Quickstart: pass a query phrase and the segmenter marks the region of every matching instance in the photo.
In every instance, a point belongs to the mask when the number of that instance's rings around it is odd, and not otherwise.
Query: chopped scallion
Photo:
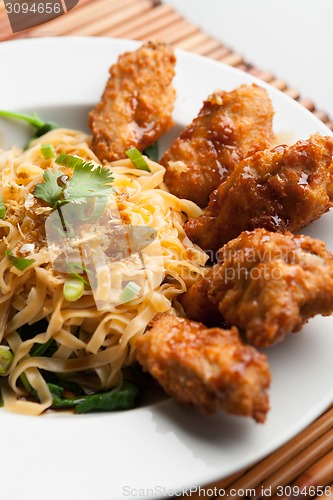
[[[145,159],[137,148],[132,148],[128,150],[127,149],[126,154],[128,157],[132,162],[137,169],[143,170],[148,172],[152,172],[151,171]]]
[[[6,207],[3,201],[3,199],[0,195],[0,219],[4,219],[6,214]]]
[[[54,148],[52,144],[42,144],[40,149],[41,149],[42,156],[46,159],[54,158],[55,156],[55,152]]]
[[[68,272],[74,278],[83,282],[84,284],[85,285],[90,287],[90,283],[86,280],[82,274],[84,273],[88,275],[88,271],[85,267],[80,264],[74,262],[70,262],[67,266]]]
[[[84,283],[80,280],[75,278],[71,278],[66,281],[64,285],[63,292],[65,299],[70,302],[74,302],[80,299],[83,294],[84,290]]]
[[[5,253],[7,257],[13,266],[17,268],[18,270],[23,271],[33,264],[36,260],[32,259],[21,258],[14,256],[12,251],[10,250],[6,250]]]
[[[124,303],[125,303],[130,301],[137,297],[137,296],[141,290],[141,287],[134,282],[129,282],[125,287],[121,293],[118,299]]]
[[[0,375],[3,375],[7,373],[10,367],[13,357],[13,355],[9,348],[9,347],[4,346],[0,346]]]

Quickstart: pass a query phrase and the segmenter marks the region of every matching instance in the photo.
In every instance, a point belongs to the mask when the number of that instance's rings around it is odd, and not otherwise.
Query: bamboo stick
[[[284,90],[284,93],[296,100],[300,97],[300,92],[297,90],[292,88],[288,88]]]
[[[274,495],[271,500],[288,500],[292,496],[301,497],[303,500],[314,496],[313,491],[311,491],[310,487],[314,488],[319,487],[323,488],[333,480],[333,450],[326,455],[312,466],[291,485],[291,489],[292,495],[282,495]],[[326,494],[322,497],[326,499]],[[293,487],[297,488],[296,491]],[[298,494],[297,492],[302,492]]]
[[[320,500],[318,499],[325,500],[333,500],[333,483],[331,483],[328,487],[327,492],[328,490],[328,494],[324,496],[320,495],[315,498],[315,500]]]
[[[329,120],[327,113],[324,112],[319,110],[315,110],[314,112],[313,110],[313,114],[319,118],[319,119],[325,123]]]
[[[186,24],[183,24],[180,32],[177,26],[173,25],[172,29],[168,30],[170,31],[164,35],[164,41],[170,44],[175,45],[175,47],[180,48],[178,45],[184,38],[195,35],[199,30],[199,28],[195,25],[186,22]]]
[[[330,452],[317,462],[311,467],[301,476],[297,480],[294,484],[301,489],[305,488],[309,488],[309,486],[324,486],[330,484],[333,480],[333,449]]]
[[[247,72],[249,68],[249,66],[245,63],[244,62],[240,64],[235,66],[235,68],[236,68],[242,71]]]
[[[157,30],[145,35],[141,38],[145,40],[150,39],[157,39],[166,43],[173,44],[184,37],[184,33],[186,33],[189,26],[191,33],[197,28],[195,27],[183,19],[181,17],[180,19],[162,29]]]
[[[227,55],[231,53],[231,52],[230,48],[226,47],[221,45],[221,46],[210,53],[210,57],[214,59],[219,60]]]
[[[243,57],[239,54],[235,53],[231,53],[231,54],[226,56],[222,58],[221,59],[222,62],[231,66],[235,66],[243,63]]]
[[[200,55],[204,55],[210,57],[210,53],[220,47],[220,45],[221,45],[219,41],[214,39],[210,39],[206,41],[206,42],[195,48],[195,52]]]
[[[271,81],[270,84],[271,85],[280,90],[285,90],[287,87],[287,85],[285,81],[281,79],[275,79]]]
[[[305,98],[304,99],[300,99],[298,102],[310,111],[314,111],[315,107],[315,106],[311,99]]]
[[[277,470],[260,485],[264,488],[270,487],[273,494],[277,493],[277,487],[287,485],[314,463],[323,457],[328,452],[333,448],[333,428],[322,436],[311,445],[289,462],[284,465],[281,469]]]
[[[48,23],[50,29],[54,29],[58,35],[63,35],[78,27],[82,27],[86,25],[89,25],[95,20],[102,17],[108,16],[117,10],[121,9],[123,5],[135,2],[137,0],[92,0],[79,8],[75,9],[66,15],[62,17],[53,20]],[[35,35],[43,28],[39,27],[33,30]]]
[[[137,29],[135,29],[131,32],[130,37],[139,40],[162,40],[162,30],[168,29],[173,26],[179,22],[184,22],[176,13],[171,13],[164,18],[158,19],[154,22],[150,24],[146,23]]]
[[[105,13],[102,17],[98,18],[93,22],[91,22],[87,25],[80,27],[71,31],[71,35],[100,36],[107,36],[113,27],[115,27],[150,9],[152,5],[152,0],[120,0],[121,4],[121,9],[117,8],[117,11],[111,16]]]
[[[299,434],[275,452],[263,460],[259,463],[247,473],[242,476],[239,480],[232,484],[232,487],[236,489],[252,488],[256,487],[272,474],[276,470],[282,467],[297,455],[307,448],[329,430],[333,427],[333,410],[329,410],[306,429]]]
[[[194,35],[184,39],[180,42],[177,44],[180,49],[191,51],[196,47],[203,43],[209,39],[209,36],[205,33],[204,33],[200,31]]]
[[[269,83],[276,78],[274,76],[271,72],[266,72],[259,70],[255,68],[251,68],[249,71],[249,73],[266,82]]]
[[[138,39],[141,37],[136,35],[136,31],[145,30],[144,32],[148,32],[149,28],[152,31],[156,30],[168,23],[180,18],[179,14],[174,11],[170,5],[163,4],[142,15],[136,17],[124,23],[120,27],[115,27],[112,33],[114,37],[118,37]]]

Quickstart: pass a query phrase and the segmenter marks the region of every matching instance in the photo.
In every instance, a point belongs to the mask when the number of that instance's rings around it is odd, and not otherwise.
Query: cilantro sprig
[[[59,128],[59,125],[51,121],[47,122],[43,121],[35,112],[31,115],[4,110],[0,110],[0,117],[12,118],[20,120],[27,122],[31,125],[36,129],[34,134],[25,147],[28,148],[33,140],[40,137],[50,131]]]
[[[47,169],[44,173],[43,177],[45,182],[37,185],[34,193],[35,197],[46,201],[49,206],[56,209],[56,206],[60,200],[64,192],[64,186],[62,186],[58,183],[58,179],[62,179],[61,178],[63,174],[60,170],[56,169],[54,171]]]
[[[68,167],[73,169],[72,177],[68,178],[59,169],[44,171],[44,182],[37,185],[34,193],[35,197],[44,200],[53,210],[64,204],[69,203],[81,204],[87,202],[89,198],[97,197],[104,198],[108,197],[114,191],[110,184],[114,181],[112,173],[109,169],[101,166],[96,167],[93,163],[85,161],[79,158],[62,153],[55,161],[59,165]]]

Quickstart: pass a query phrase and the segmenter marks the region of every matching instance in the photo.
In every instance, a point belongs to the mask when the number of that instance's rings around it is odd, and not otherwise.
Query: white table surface
[[[188,19],[230,47],[244,56],[245,60],[264,70],[271,71],[278,77],[283,79],[292,87],[301,91],[303,97],[310,97],[320,109],[328,112],[333,120],[333,0],[173,0],[163,0],[172,5]]]

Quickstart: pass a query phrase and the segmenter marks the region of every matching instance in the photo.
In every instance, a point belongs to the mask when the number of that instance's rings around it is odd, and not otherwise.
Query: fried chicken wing
[[[101,100],[89,115],[89,125],[93,134],[92,149],[101,161],[111,161],[126,158],[126,150],[134,146],[141,151],[153,143],[173,125],[172,113],[175,96],[175,91],[171,84],[174,76],[175,56],[172,48],[163,44],[147,43],[134,52],[128,52],[120,56],[117,63],[110,68],[110,76]]]
[[[166,392],[180,402],[195,404],[205,413],[212,414],[219,408],[233,414],[251,416],[258,422],[263,422],[269,409],[269,402],[267,393],[270,383],[270,372],[266,357],[257,351],[253,347],[242,344],[237,329],[223,330],[218,328],[208,329],[203,324],[173,316],[159,315],[153,322],[153,327],[137,340],[137,359],[144,369],[150,373],[160,384]]]
[[[265,89],[257,86],[243,85],[231,92],[217,91],[210,96],[204,103],[200,113],[176,140],[159,162],[167,168],[164,180],[171,192],[181,198],[185,198],[193,201],[202,207],[206,207],[213,190],[231,174],[237,164],[252,153],[265,149],[274,141],[272,126],[273,110],[271,102]]]
[[[193,285],[183,298],[182,303],[187,315],[192,318],[200,319],[200,305],[206,301],[218,308],[226,321],[244,331],[247,339],[256,346],[268,347],[283,339],[286,334],[299,331],[308,319],[318,314],[329,315],[333,312],[333,256],[326,248],[323,242],[306,236],[275,233],[262,229],[257,229],[251,232],[244,232],[237,238],[225,245],[219,252],[219,261],[197,285],[192,292]]]
[[[279,146],[273,149],[255,153],[252,157],[243,160],[236,168],[232,175],[212,193],[208,207],[200,219],[191,219],[186,223],[185,229],[190,239],[204,249],[214,252],[227,242],[236,237],[243,231],[263,227],[269,230],[282,232],[289,231],[296,232],[321,216],[332,206],[333,194],[333,173],[331,168],[333,147],[333,138],[315,135],[306,141],[300,141],[292,146]]]

